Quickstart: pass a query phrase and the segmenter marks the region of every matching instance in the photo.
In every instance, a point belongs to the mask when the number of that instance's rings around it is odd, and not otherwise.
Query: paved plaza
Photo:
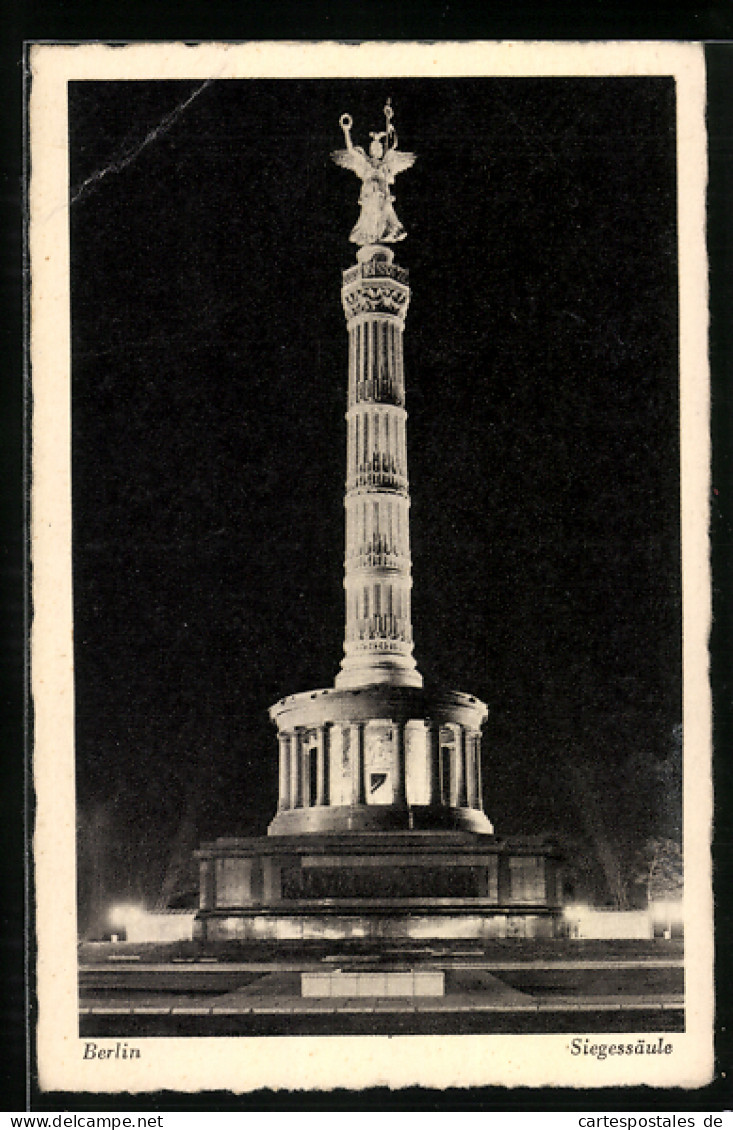
[[[677,1031],[683,1029],[683,956],[678,943],[586,943],[558,942],[538,945],[439,948],[391,954],[349,953],[284,954],[273,960],[225,960],[203,955],[165,959],[164,947],[135,953],[128,947],[84,947],[80,969],[80,1035],[227,1035],[432,1032]],[[301,974],[340,969],[366,978],[383,968],[440,970],[445,978],[443,996],[348,996],[339,998],[301,995]]]

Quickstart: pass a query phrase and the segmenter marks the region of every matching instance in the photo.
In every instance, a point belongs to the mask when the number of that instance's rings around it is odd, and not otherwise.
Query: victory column
[[[392,245],[407,235],[395,212],[392,188],[398,174],[414,165],[416,155],[399,150],[391,103],[386,103],[384,131],[370,133],[369,152],[351,142],[352,117],[345,113],[340,120],[346,145],[331,157],[361,179],[360,214],[349,239],[359,247],[356,264],[344,272],[341,294],[348,332],[348,373],[344,657],[333,687],[289,695],[269,709],[278,730],[279,768],[278,808],[265,839],[221,839],[200,849],[201,907],[198,918],[199,935],[210,938],[361,936],[467,936],[491,936],[506,932],[509,913],[525,933],[550,933],[559,908],[557,862],[546,844],[498,841],[483,808],[480,730],[488,712],[484,703],[469,694],[424,686],[413,656],[405,391],[402,339],[410,295],[407,271],[395,264]]]

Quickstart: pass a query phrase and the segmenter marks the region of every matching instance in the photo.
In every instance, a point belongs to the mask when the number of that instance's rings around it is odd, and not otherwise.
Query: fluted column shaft
[[[335,682],[338,687],[353,687],[375,683],[422,686],[413,655],[410,590],[412,585],[409,534],[409,501],[406,453],[402,334],[410,294],[406,272],[392,263],[394,253],[386,247],[371,247],[360,250],[357,265],[345,272],[342,296],[349,334],[349,386],[347,420],[346,545],[345,566],[346,622],[343,666]]]

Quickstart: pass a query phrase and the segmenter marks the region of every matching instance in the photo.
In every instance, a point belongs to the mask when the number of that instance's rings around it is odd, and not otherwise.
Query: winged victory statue
[[[340,120],[347,148],[335,151],[330,155],[337,165],[350,169],[361,179],[362,185],[359,201],[361,214],[349,237],[350,241],[363,246],[373,244],[398,242],[406,237],[406,233],[393,208],[395,198],[390,189],[397,175],[415,164],[416,154],[398,150],[397,134],[392,121],[393,110],[389,99],[384,108],[386,127],[382,132],[370,132],[371,139],[368,156],[361,146],[354,146],[351,139],[352,117],[343,113]]]

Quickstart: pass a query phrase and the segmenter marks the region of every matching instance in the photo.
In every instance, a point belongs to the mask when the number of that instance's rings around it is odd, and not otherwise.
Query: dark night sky
[[[81,812],[113,830],[109,885],[121,890],[135,870],[153,895],[175,834],[182,840],[263,832],[276,804],[276,741],[266,708],[283,694],[332,684],[342,653],[342,587],[347,337],[340,302],[340,273],[355,260],[347,236],[357,216],[358,181],[328,159],[342,143],[339,115],[352,113],[356,144],[381,127],[383,101],[391,95],[401,148],[416,150],[419,162],[396,181],[397,212],[409,232],[395,259],[410,270],[412,297],[405,337],[416,654],[424,676],[482,697],[491,709],[484,739],[485,805],[500,834],[551,832],[591,844],[591,823],[628,850],[675,822],[658,784],[667,780],[681,721],[675,133],[671,78],[212,82],[176,117],[173,112],[201,85],[193,82],[89,82],[70,85],[77,788]]]

